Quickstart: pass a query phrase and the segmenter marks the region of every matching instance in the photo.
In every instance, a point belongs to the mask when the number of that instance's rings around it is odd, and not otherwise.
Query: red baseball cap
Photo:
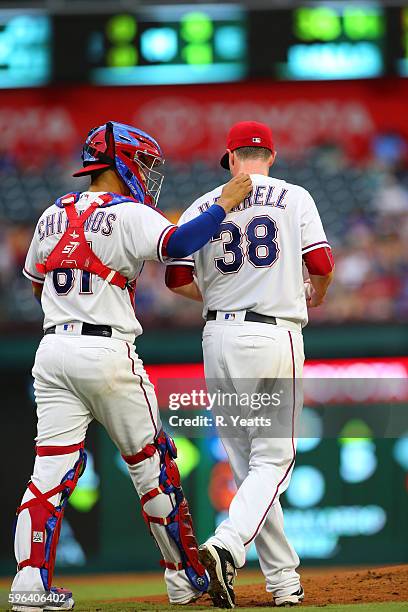
[[[272,152],[274,148],[271,128],[262,123],[253,121],[244,121],[236,123],[232,126],[228,134],[226,147],[230,152],[242,147],[260,147],[268,149]],[[229,156],[228,151],[223,156],[220,161],[221,166],[229,171]]]

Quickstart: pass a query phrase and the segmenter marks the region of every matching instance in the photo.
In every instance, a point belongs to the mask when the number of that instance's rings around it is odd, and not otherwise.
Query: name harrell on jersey
[[[163,248],[167,235],[174,227],[160,212],[146,205],[131,201],[96,209],[85,223],[85,235],[96,255],[107,265],[113,269],[120,272],[131,281],[133,291],[108,284],[98,276],[76,269],[62,271],[56,270],[45,276],[37,271],[36,262],[43,263],[57,243],[65,230],[67,222],[66,212],[54,204],[43,213],[38,222],[27,256],[23,273],[26,277],[35,282],[44,284],[41,301],[44,312],[44,329],[56,325],[72,322],[83,322],[99,325],[108,325],[130,339],[142,333],[142,328],[135,315],[134,308],[134,284],[143,267],[144,260],[164,261]],[[96,192],[83,192],[75,206],[78,211],[84,210],[102,193]]]
[[[194,266],[196,278],[204,300],[204,318],[208,310],[232,311],[249,310],[260,314],[289,319],[305,325],[308,319],[304,287],[302,256],[313,250],[329,246],[315,202],[306,189],[268,176],[253,174],[251,178],[253,183],[253,191],[241,204],[228,214],[209,244],[183,261],[183,264]],[[179,226],[201,213],[218,200],[221,194],[222,185],[196,200],[181,216]]]

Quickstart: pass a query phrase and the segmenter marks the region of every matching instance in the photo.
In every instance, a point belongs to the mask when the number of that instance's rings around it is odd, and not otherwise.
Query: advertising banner
[[[255,82],[215,85],[131,87],[98,87],[80,86],[44,88],[35,90],[3,90],[0,101],[0,127],[2,135],[0,150],[24,159],[29,141],[31,162],[33,149],[39,159],[60,158],[77,156],[80,145],[90,128],[109,120],[131,123],[149,132],[159,140],[168,159],[189,161],[194,158],[218,159],[225,146],[226,133],[233,122],[252,119],[265,122],[272,127],[277,151],[281,156],[305,156],[311,147],[319,144],[340,145],[354,158],[363,160],[369,154],[371,140],[376,133],[397,132],[408,137],[408,125],[405,119],[405,104],[408,94],[408,82],[393,80],[311,83],[289,83]]]

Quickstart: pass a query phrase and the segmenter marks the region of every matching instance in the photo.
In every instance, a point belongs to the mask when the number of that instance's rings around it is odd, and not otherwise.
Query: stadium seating
[[[395,250],[405,242],[408,231],[408,172],[398,172],[398,180],[385,165],[374,159],[371,163],[359,166],[349,162],[338,148],[327,145],[308,152],[308,157],[297,159],[278,158],[273,171],[274,176],[304,186],[314,197],[331,243],[335,250],[337,266],[337,281],[333,288],[326,308],[312,314],[316,322],[359,320],[386,320],[396,317],[408,318],[408,258],[403,247],[398,255],[388,253],[390,239]],[[41,311],[31,298],[29,285],[21,276],[21,269],[34,225],[39,215],[56,197],[73,189],[84,190],[88,179],[71,179],[73,167],[54,162],[43,167],[21,168],[9,160],[3,159],[0,164],[0,228],[2,256],[2,265],[0,269],[0,326],[12,321],[29,323],[41,319]],[[160,207],[174,223],[186,207],[199,196],[227,180],[229,175],[217,164],[195,158],[191,163],[170,162],[165,165],[165,179],[160,200]],[[179,299],[168,292],[163,283],[163,271],[160,266],[146,265],[140,283],[137,302],[138,313],[144,324],[200,325],[201,315],[200,305],[183,302],[182,313],[179,307]],[[372,295],[375,285],[382,304],[380,310],[373,305]],[[387,267],[382,264],[383,250],[389,259]],[[346,303],[343,299],[344,291],[352,294]],[[386,189],[391,180],[394,189],[387,194]],[[14,291],[1,291],[1,287],[10,287],[11,282]],[[365,258],[359,257],[362,249],[368,249]]]

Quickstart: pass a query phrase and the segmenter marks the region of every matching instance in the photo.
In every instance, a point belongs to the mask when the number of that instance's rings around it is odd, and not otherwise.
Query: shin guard
[[[210,583],[204,567],[199,561],[198,552],[198,544],[194,535],[193,526],[188,504],[181,487],[179,470],[174,460],[177,456],[177,451],[173,440],[162,430],[157,436],[153,444],[148,444],[139,454],[123,458],[132,464],[138,463],[158,452],[160,460],[160,472],[158,476],[158,486],[144,494],[141,498],[143,516],[151,534],[153,535],[151,524],[161,525],[170,541],[175,545],[178,552],[177,558],[169,559],[163,559],[160,563],[163,567],[184,572],[192,586],[199,592],[206,592]],[[166,516],[153,516],[145,511],[145,505],[160,495],[166,495],[170,497],[172,506],[171,512]],[[160,546],[156,529],[155,539],[163,555],[163,549],[167,546]]]
[[[39,568],[45,591],[49,591],[51,587],[55,562],[56,550],[59,538],[63,516],[68,499],[75,487],[79,478],[85,470],[86,462],[86,454],[82,443],[65,447],[37,447],[37,454],[41,456],[65,454],[79,451],[79,457],[72,468],[68,470],[59,485],[43,493],[30,481],[27,488],[34,496],[20,506],[17,510],[16,525],[21,512],[26,509],[29,513],[31,522],[30,543],[30,556],[18,564],[18,571],[28,566]],[[48,500],[56,495],[60,495],[59,503],[55,506]]]

